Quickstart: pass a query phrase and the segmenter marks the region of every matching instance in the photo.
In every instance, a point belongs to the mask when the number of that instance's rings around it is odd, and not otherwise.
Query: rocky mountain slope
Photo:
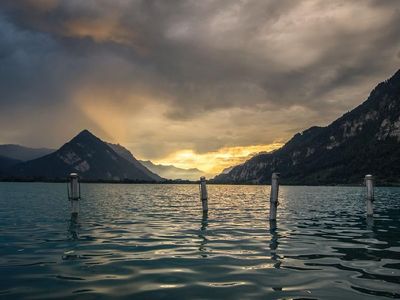
[[[109,146],[118,154],[125,159],[131,163],[137,168],[139,169],[152,178],[156,181],[161,181],[165,179],[159,176],[159,175],[136,159],[130,151],[121,145],[120,144],[116,144],[108,143]]]
[[[216,176],[213,182],[224,183],[265,183],[270,181],[271,173],[276,172],[281,172],[281,182],[289,184],[355,184],[362,183],[365,174],[370,173],[375,175],[379,183],[383,184],[400,183],[400,70],[389,79],[377,85],[366,101],[356,108],[338,119],[326,127],[312,127],[305,131],[297,134],[281,148],[270,154],[261,154],[256,156],[239,166],[234,167],[230,172]]]
[[[22,161],[11,158],[3,156],[0,156],[0,176],[6,172],[7,170],[13,166],[14,166],[21,162]]]
[[[144,181],[155,181],[154,176],[150,175],[141,168],[139,168],[118,154],[105,142],[101,140],[88,131],[84,130],[71,140],[56,151],[43,157],[17,164],[5,172],[2,177],[23,179],[50,180],[61,180],[66,178],[69,173],[74,172],[79,173],[82,179],[89,180],[96,180],[119,181],[123,180]]]

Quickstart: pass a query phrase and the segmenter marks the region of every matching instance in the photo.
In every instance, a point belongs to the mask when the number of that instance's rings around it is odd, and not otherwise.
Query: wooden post
[[[280,174],[278,173],[273,173],[271,179],[271,184],[270,203],[270,214],[269,219],[272,220],[276,220],[277,208],[278,204],[279,204],[278,200],[279,184],[279,178]]]
[[[374,191],[374,179],[372,175],[369,174],[365,176],[366,194],[366,202],[367,216],[373,216],[373,211]]]
[[[200,179],[200,187],[199,185],[200,193],[200,197],[202,204],[202,208],[203,212],[208,212],[208,195],[207,191],[206,180],[204,176],[203,175]]]
[[[80,190],[79,175],[76,173],[72,173],[69,175],[68,190],[68,197],[71,202],[71,214],[74,215],[78,215],[79,211]]]

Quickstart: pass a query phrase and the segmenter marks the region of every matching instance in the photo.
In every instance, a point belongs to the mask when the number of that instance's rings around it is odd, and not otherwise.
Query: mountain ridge
[[[235,167],[226,174],[219,174],[212,180],[216,183],[269,183],[272,172],[281,172],[281,181],[290,184],[308,184],[312,185],[329,184],[360,184],[364,175],[371,172],[383,183],[399,183],[400,165],[400,69],[391,78],[380,83],[372,90],[368,98],[361,104],[349,112],[344,114],[327,126],[323,127],[314,126],[300,133],[295,134],[283,147],[269,154],[261,154],[250,159],[243,164]]]
[[[157,181],[161,181],[165,179],[158,175],[158,173],[152,171],[144,165],[140,161],[136,159],[130,151],[121,145],[119,144],[107,143],[115,152],[128,161],[135,165],[135,167],[136,167],[141,170],[148,175],[153,179]]]
[[[154,178],[125,159],[118,154],[106,143],[85,129],[54,152],[39,158],[17,164],[6,171],[6,177],[11,178],[54,180],[59,180],[64,179],[72,172],[78,172],[83,180],[105,180],[114,181],[133,180],[151,182],[155,181]]]
[[[139,160],[139,162],[145,166],[150,170],[156,173],[165,178],[173,180],[198,180],[202,176],[207,176],[204,172],[196,168],[192,168],[188,169],[179,168],[173,165],[169,165],[155,164],[149,160]]]
[[[20,145],[16,144],[2,144],[4,145],[0,145],[0,156],[6,157],[22,161],[26,161],[38,158],[44,156],[53,152],[57,150],[53,149],[47,148],[33,148]]]

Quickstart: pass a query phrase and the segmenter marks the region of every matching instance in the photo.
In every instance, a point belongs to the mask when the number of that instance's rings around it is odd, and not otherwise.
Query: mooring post
[[[71,202],[71,214],[77,216],[79,212],[80,189],[79,177],[80,176],[76,173],[72,173],[69,175],[68,188],[68,198]]]
[[[277,208],[278,204],[279,204],[278,200],[279,184],[279,178],[280,174],[278,173],[273,173],[271,179],[271,184],[270,203],[270,214],[269,219],[272,220],[276,220]]]
[[[200,176],[200,183],[199,187],[200,191],[200,197],[202,204],[202,208],[203,212],[208,212],[208,196],[206,183],[206,179],[203,175],[201,178]]]
[[[365,176],[366,194],[366,200],[367,216],[372,216],[373,214],[373,210],[374,192],[374,179],[372,175],[369,174]]]

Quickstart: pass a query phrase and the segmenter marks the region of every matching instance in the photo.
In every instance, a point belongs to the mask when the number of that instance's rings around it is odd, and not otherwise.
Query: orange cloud
[[[256,154],[262,152],[270,152],[283,146],[283,143],[271,143],[273,144],[245,146],[229,147],[225,147],[218,150],[205,153],[197,153],[190,149],[182,150],[177,151],[162,159],[155,161],[156,163],[165,165],[172,164],[181,168],[197,168],[210,174],[210,176],[220,173],[224,169],[244,162]]]
[[[118,17],[111,17],[105,18],[78,18],[64,21],[62,34],[69,37],[82,38],[90,38],[97,42],[111,42],[131,47],[135,49],[139,53],[143,55],[147,54],[148,50],[139,40],[137,31],[131,28],[122,26],[119,22]]]

